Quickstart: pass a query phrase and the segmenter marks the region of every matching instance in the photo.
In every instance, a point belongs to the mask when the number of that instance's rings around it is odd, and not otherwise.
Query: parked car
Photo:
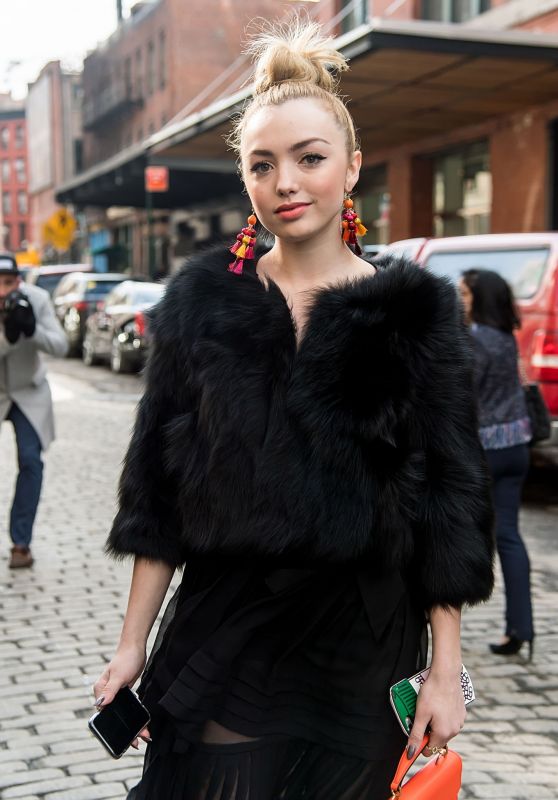
[[[117,373],[136,371],[143,366],[148,342],[148,319],[145,313],[160,300],[166,288],[163,283],[148,283],[126,280],[113,289],[98,306],[97,311],[91,315],[87,321],[82,353],[83,362],[89,366],[105,361],[109,363],[112,370]]]
[[[95,312],[98,303],[114,288],[129,277],[125,274],[115,273],[99,273],[73,272],[62,278],[52,297],[56,314],[66,333],[69,343],[69,356],[79,355],[81,351],[85,329],[86,320],[91,313]]]
[[[388,246],[388,252],[408,256],[433,272],[447,276],[457,282],[463,271],[470,268],[485,268],[498,272],[512,287],[521,313],[522,327],[516,334],[521,360],[529,380],[538,382],[552,418],[552,436],[545,446],[558,446],[558,232],[524,234],[493,234],[433,239],[414,239],[398,241]]]
[[[69,273],[80,272],[88,272],[92,271],[92,266],[88,264],[67,264],[63,265],[55,265],[30,268],[25,275],[25,281],[36,285],[47,290],[52,297],[53,293],[63,277]]]
[[[362,256],[367,262],[373,263],[374,259],[381,255],[386,249],[386,244],[367,244],[362,247]]]

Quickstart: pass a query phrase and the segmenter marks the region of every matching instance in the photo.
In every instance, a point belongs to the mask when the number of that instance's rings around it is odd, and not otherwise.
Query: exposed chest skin
[[[375,276],[376,268],[361,261],[362,266],[358,265],[356,269],[330,276],[328,280],[312,285],[297,287],[291,286],[285,282],[274,281],[290,311],[298,350],[305,335],[308,319],[317,293],[346,281],[352,281]],[[256,274],[266,288],[269,286],[269,280],[263,268],[259,266]]]

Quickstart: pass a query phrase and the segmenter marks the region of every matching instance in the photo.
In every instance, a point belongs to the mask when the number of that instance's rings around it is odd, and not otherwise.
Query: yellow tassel
[[[243,243],[247,245],[250,243],[250,236],[245,235],[242,240]]]
[[[356,231],[358,236],[362,236],[366,235],[367,231],[367,229],[360,221],[356,220]]]
[[[242,259],[245,257],[247,245],[245,244],[243,239],[243,242],[235,254],[237,259]]]

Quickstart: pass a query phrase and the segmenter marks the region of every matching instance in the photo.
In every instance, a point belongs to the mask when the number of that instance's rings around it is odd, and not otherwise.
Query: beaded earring
[[[356,255],[361,255],[362,251],[357,240],[356,236],[363,236],[367,233],[367,229],[363,224],[353,209],[353,200],[347,195],[343,201],[342,224],[342,238]]]
[[[234,245],[230,248],[230,252],[236,256],[236,260],[228,265],[228,270],[236,274],[242,275],[245,261],[254,258],[254,250],[256,242],[256,233],[255,226],[258,220],[253,212],[247,219],[247,226],[243,228],[236,238],[237,240]]]

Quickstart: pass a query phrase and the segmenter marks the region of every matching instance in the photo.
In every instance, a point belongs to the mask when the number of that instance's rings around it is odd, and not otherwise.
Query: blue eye
[[[271,169],[271,165],[267,162],[259,162],[255,164],[250,168],[251,172],[263,174],[266,173]]]

